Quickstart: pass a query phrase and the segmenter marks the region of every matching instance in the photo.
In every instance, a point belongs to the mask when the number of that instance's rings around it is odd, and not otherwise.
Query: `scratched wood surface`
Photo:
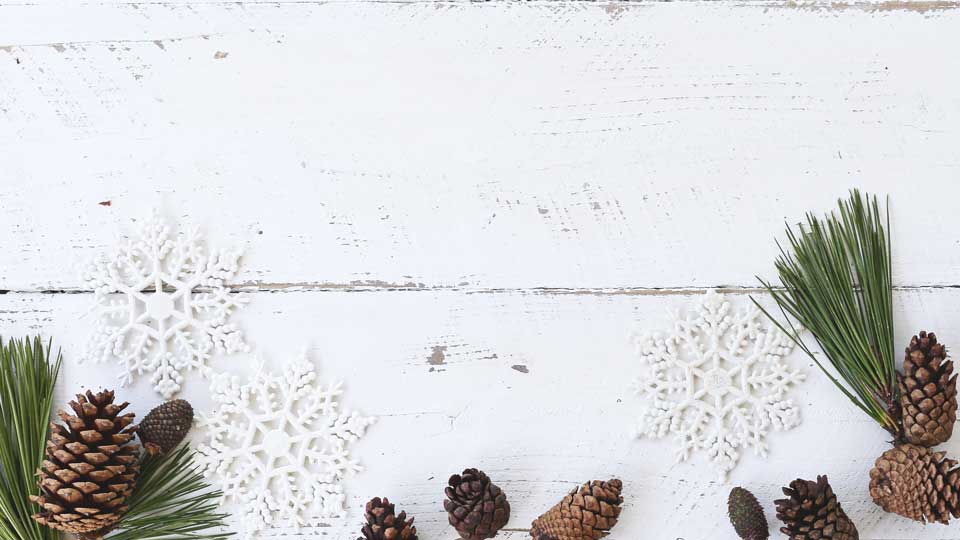
[[[260,355],[279,366],[306,347],[325,378],[346,381],[346,405],[381,419],[355,448],[366,469],[346,482],[351,515],[298,534],[342,539],[356,537],[360,505],[372,495],[388,495],[416,517],[422,539],[453,539],[440,507],[445,476],[471,464],[485,468],[510,495],[514,513],[503,538],[520,539],[532,519],[580,481],[617,475],[627,483],[625,516],[611,538],[735,538],[724,517],[724,497],[733,483],[751,487],[765,503],[773,524],[772,499],[789,479],[827,473],[865,540],[960,539],[959,527],[922,527],[882,513],[868,501],[865,473],[886,444],[884,434],[849,404],[801,356],[791,358],[810,373],[802,388],[803,425],[772,437],[768,459],[745,456],[726,485],[699,459],[674,465],[672,443],[629,438],[641,407],[627,385],[639,370],[627,334],[665,327],[669,310],[687,308],[706,288],[723,287],[739,305],[754,290],[756,274],[771,277],[776,234],[808,210],[829,208],[852,185],[891,196],[899,344],[921,327],[935,329],[948,344],[960,340],[960,245],[957,234],[960,10],[955,2],[773,3],[129,2],[31,1],[0,4],[0,334],[39,332],[54,336],[68,358],[60,395],[112,378],[110,365],[79,366],[76,362],[94,322],[84,315],[93,297],[76,276],[78,263],[109,247],[155,207],[169,219],[203,226],[212,245],[244,247],[243,271],[232,285],[253,295],[239,321]],[[241,374],[253,365],[253,355],[215,359],[217,368]],[[202,409],[210,404],[201,380],[193,379],[184,394]],[[128,391],[153,402],[148,381]],[[960,455],[960,439],[945,446]]]

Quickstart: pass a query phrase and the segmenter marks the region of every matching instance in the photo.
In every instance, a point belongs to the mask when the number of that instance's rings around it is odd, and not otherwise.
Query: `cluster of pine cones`
[[[622,501],[622,482],[616,478],[608,481],[588,482],[573,490],[557,504],[533,522],[530,533],[534,540],[598,540],[606,536],[619,518]],[[472,467],[450,477],[445,492],[444,508],[448,514],[448,520],[463,540],[482,540],[493,538],[509,519],[510,506],[503,491],[483,472]],[[412,517],[408,519],[405,512],[395,513],[395,506],[386,498],[375,497],[366,504],[365,517],[361,540],[418,540]]]
[[[116,527],[126,512],[140,472],[141,454],[139,445],[132,442],[135,434],[152,455],[169,452],[183,440],[193,421],[193,409],[184,399],[167,402],[153,409],[139,426],[134,425],[134,413],[121,414],[130,403],[115,403],[114,391],[91,392],[87,391],[69,403],[72,414],[63,410],[57,413],[63,424],[52,424],[39,474],[40,495],[30,497],[41,509],[31,517],[45,526],[91,539],[98,539]]]
[[[779,530],[791,540],[859,540],[858,532],[852,521],[847,517],[831,487],[826,476],[818,476],[816,481],[797,479],[782,489],[787,498],[775,501],[776,515],[785,525]],[[763,509],[753,494],[744,488],[736,487],[730,493],[728,500],[728,515],[738,535],[744,540],[767,540],[770,534]]]
[[[914,336],[906,350],[902,373],[898,373],[901,435],[892,448],[881,455],[870,472],[870,493],[875,503],[887,511],[921,522],[948,523],[951,517],[960,518],[960,469],[956,460],[948,459],[944,452],[933,452],[930,448],[951,438],[958,408],[956,381],[952,361],[948,359],[946,350],[933,333],[921,332]],[[821,476],[815,481],[797,479],[783,490],[788,498],[776,501],[777,516],[785,525],[780,529],[792,540],[858,540],[857,529],[843,511],[825,476]],[[733,488],[728,499],[729,518],[743,540],[767,540],[769,534],[762,507],[750,492],[742,488]]]
[[[898,373],[898,381],[902,419],[902,436],[895,446],[881,455],[870,472],[870,493],[875,503],[887,511],[922,522],[948,523],[951,516],[955,518],[960,517],[960,471],[956,467],[957,461],[945,458],[945,453],[931,451],[930,447],[946,442],[951,437],[958,407],[957,398],[956,376],[953,372],[953,362],[947,358],[946,348],[938,342],[934,333],[921,332],[914,336],[906,350],[902,374]]]

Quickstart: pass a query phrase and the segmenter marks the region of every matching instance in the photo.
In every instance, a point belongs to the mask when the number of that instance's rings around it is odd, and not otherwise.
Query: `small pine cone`
[[[877,459],[874,467],[870,472],[870,493],[875,503],[887,511],[921,522],[936,522],[948,525],[951,516],[955,518],[960,517],[960,471],[956,467],[958,461],[946,458],[943,452],[931,452],[928,448],[909,444],[901,444],[885,452]]]
[[[98,538],[115,526],[128,509],[127,502],[133,492],[140,470],[138,445],[131,442],[137,426],[133,425],[134,413],[119,415],[129,403],[115,404],[113,391],[102,391],[96,394],[88,391],[69,403],[74,415],[61,410],[58,414],[65,424],[52,424],[39,474],[40,495],[29,498],[43,509],[32,516],[34,520],[51,528],[92,538]]]
[[[418,540],[416,529],[413,525],[414,517],[407,520],[405,511],[395,516],[395,505],[390,503],[388,499],[375,497],[366,504],[365,511],[366,524],[362,528],[363,537],[357,540]]]
[[[946,348],[938,342],[935,333],[920,332],[918,336],[914,336],[906,350],[903,375],[898,374],[904,433],[907,442],[927,447],[931,447],[945,442],[951,437],[957,413],[957,393],[956,376],[953,372],[953,362],[946,359]]]
[[[138,434],[147,451],[152,455],[165,454],[171,451],[184,439],[193,423],[194,412],[190,403],[182,399],[177,399],[160,404],[149,412],[140,424]]]
[[[780,529],[791,540],[858,540],[859,536],[856,528],[845,514],[830,485],[826,476],[819,476],[816,481],[798,479],[790,483],[790,488],[783,488],[783,492],[788,498],[775,501],[777,516],[786,525]]]
[[[588,482],[570,492],[563,500],[533,522],[530,533],[534,540],[598,540],[606,536],[616,523],[621,511],[622,497],[622,482],[616,478],[605,482],[597,481]]]
[[[743,540],[767,540],[769,536],[769,529],[763,509],[753,494],[749,491],[741,487],[736,487],[731,490],[728,499],[728,516],[738,535]]]
[[[464,540],[481,540],[494,537],[499,529],[509,521],[510,507],[505,495],[499,487],[492,483],[487,475],[478,469],[471,468],[465,470],[460,474],[451,476],[445,489],[446,500],[444,502],[444,508],[448,514],[448,520]]]

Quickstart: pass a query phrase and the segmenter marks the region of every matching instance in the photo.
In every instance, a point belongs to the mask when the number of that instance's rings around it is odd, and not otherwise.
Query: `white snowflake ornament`
[[[757,455],[766,456],[768,449],[766,438],[768,432],[792,429],[800,423],[799,409],[786,394],[806,377],[800,370],[790,370],[784,359],[793,351],[794,344],[790,338],[766,320],[758,308],[751,304],[745,309],[734,312],[725,297],[712,290],[699,299],[696,311],[685,318],[675,313],[672,331],[667,334],[659,333],[635,337],[636,350],[644,364],[644,371],[633,385],[637,393],[648,405],[641,418],[637,436],[657,439],[671,437],[679,444],[677,461],[685,461],[696,451],[705,451],[723,481],[738,462],[741,448],[751,448]]]
[[[204,443],[197,447],[198,461],[205,474],[220,484],[226,502],[237,503],[241,509],[241,534],[250,539],[266,527],[287,526],[299,527],[308,524],[308,517],[323,518],[341,517],[344,513],[343,479],[347,474],[361,470],[357,461],[351,458],[348,445],[362,436],[375,419],[341,411],[337,400],[342,393],[342,382],[335,382],[324,387],[318,384],[313,363],[303,357],[287,367],[282,375],[267,373],[262,365],[248,383],[242,385],[237,378],[224,375],[215,377],[211,387],[212,398],[218,407],[212,414],[199,416],[199,426],[205,430]]]
[[[170,228],[155,213],[141,225],[139,237],[123,242],[112,256],[101,255],[89,264],[82,277],[85,284],[94,290],[93,310],[99,319],[83,358],[95,361],[118,361],[122,368],[119,378],[121,387],[130,384],[137,375],[150,372],[155,390],[167,400],[181,391],[185,371],[196,370],[206,377],[209,373],[208,360],[214,351],[227,354],[248,350],[241,331],[228,321],[233,312],[247,303],[248,295],[231,292],[224,284],[237,273],[240,251],[222,250],[207,254],[198,229],[194,228],[173,236]]]

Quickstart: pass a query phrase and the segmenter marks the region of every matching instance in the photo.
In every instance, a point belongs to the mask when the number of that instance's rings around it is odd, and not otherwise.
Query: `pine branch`
[[[29,496],[37,494],[36,471],[42,460],[53,402],[53,393],[62,358],[59,352],[53,363],[50,362],[50,343],[45,347],[40,338],[11,340],[4,345],[0,339],[0,540],[58,540],[60,533],[36,523],[30,516],[39,509],[29,501]]]
[[[213,491],[198,470],[193,458],[194,454],[188,445],[184,444],[170,454],[163,457],[145,456],[138,485],[131,500],[130,509],[120,522],[116,532],[108,536],[108,540],[147,540],[154,539],[177,540],[224,540],[233,534],[222,531],[228,514],[219,512],[219,502],[222,492]]]
[[[876,197],[865,197],[857,190],[852,190],[849,200],[839,200],[839,214],[833,212],[821,219],[812,214],[807,215],[806,224],[800,224],[797,232],[788,226],[786,233],[790,250],[780,247],[780,254],[775,263],[781,284],[780,288],[758,278],[777,304],[783,316],[782,323],[753,299],[754,303],[811,358],[850,400],[898,439],[902,436],[893,341],[891,250],[889,235],[889,210],[882,216]],[[793,320],[811,333],[833,368],[833,372],[827,369],[801,337]]]

